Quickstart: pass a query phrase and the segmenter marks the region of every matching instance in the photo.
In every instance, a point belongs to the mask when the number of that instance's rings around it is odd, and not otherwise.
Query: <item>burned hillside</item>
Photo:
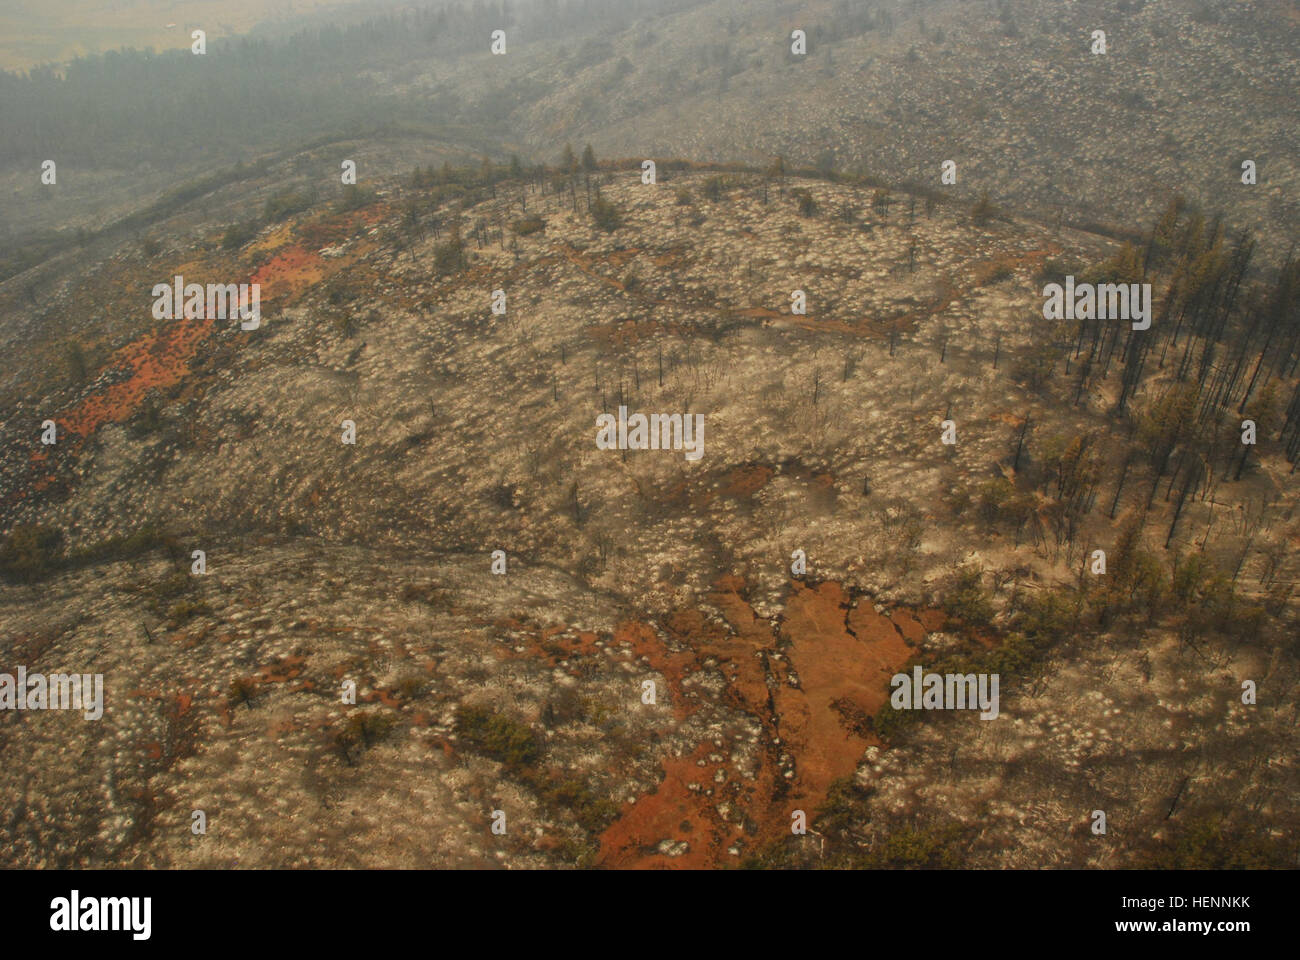
[[[1206,828],[1245,865],[1296,865],[1294,468],[1300,453],[1300,339],[1294,255],[1177,197],[1148,220],[1100,233],[1025,216],[994,202],[784,162],[705,164],[617,159],[569,148],[545,164],[422,156],[401,172],[325,189],[341,147],[323,144],[226,183],[150,223],[141,239],[95,246],[35,291],[6,280],[0,518],[7,670],[92,669],[105,675],[105,719],[18,712],[0,717],[6,755],[62,757],[58,777],[16,760],[1,783],[14,866],[1198,866]],[[1000,716],[906,714],[890,707],[890,676],[916,667],[1002,677]],[[259,323],[203,315],[156,319],[150,291],[175,280],[259,285]],[[1151,284],[1150,321],[1044,318],[1044,288]],[[698,450],[599,445],[597,417],[633,413],[703,417]],[[806,813],[811,833],[791,835],[793,811]],[[1088,829],[1099,808],[1111,825],[1103,836]]]

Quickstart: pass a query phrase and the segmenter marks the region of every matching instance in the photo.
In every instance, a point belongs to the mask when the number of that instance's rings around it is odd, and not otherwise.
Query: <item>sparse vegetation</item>
[[[224,232],[221,239],[221,247],[226,250],[236,250],[250,242],[256,237],[258,230],[257,224],[252,221],[231,224]]]
[[[969,566],[958,569],[952,586],[945,599],[945,605],[949,612],[960,621],[975,626],[987,626],[993,620],[993,607],[982,585],[982,570]]]
[[[622,223],[622,218],[616,206],[598,195],[591,203],[591,215],[594,223],[597,228],[606,232],[611,232],[619,228]]]
[[[227,689],[227,698],[233,706],[243,705],[251,707],[258,693],[257,684],[254,679],[245,677],[237,677],[231,681]]]
[[[544,231],[546,226],[545,222],[540,216],[534,215],[514,221],[511,225],[511,230],[519,236],[527,236],[539,232]]]
[[[991,201],[988,192],[984,191],[971,209],[970,214],[972,221],[978,225],[985,225],[997,215],[998,211]]]
[[[457,711],[455,726],[457,735],[485,755],[500,762],[508,768],[524,768],[534,765],[540,756],[540,749],[532,729],[505,716],[487,709],[463,704]]]
[[[342,194],[337,204],[337,211],[342,212],[347,212],[355,210],[375,202],[376,198],[374,192],[355,184],[345,184],[342,189]]]
[[[315,195],[313,191],[305,190],[295,190],[291,188],[274,194],[266,201],[263,214],[264,219],[269,223],[274,223],[285,219],[293,215],[309,209],[315,201]]]
[[[363,753],[384,739],[396,724],[396,719],[380,710],[365,710],[357,709],[350,713],[343,726],[332,734],[332,745],[347,766],[355,766]]]
[[[1137,854],[1132,865],[1139,869],[1167,871],[1174,870],[1225,870],[1296,869],[1300,856],[1295,837],[1279,842],[1254,824],[1242,824],[1230,815],[1216,813],[1190,817],[1183,821],[1170,821],[1166,837],[1151,842]]]
[[[809,191],[805,189],[791,190],[791,195],[795,198],[797,211],[801,217],[809,218],[816,217],[819,213],[820,207]]]
[[[161,688],[158,710],[167,716],[228,683],[228,707],[250,706],[276,737],[320,729],[342,669],[374,688],[371,707],[346,710],[313,744],[353,766],[404,717],[443,811],[510,790],[535,803],[539,843],[505,850],[509,863],[731,864],[729,823],[753,866],[939,868],[1009,862],[1087,863],[1094,851],[1021,849],[1036,836],[986,808],[980,841],[936,813],[937,784],[964,816],[1006,789],[962,780],[967,770],[1085,805],[1074,782],[1044,784],[1076,742],[1096,751],[1104,775],[1149,780],[1185,761],[1164,739],[1154,701],[1175,705],[1171,737],[1205,752],[1235,748],[1234,719],[1196,711],[1228,698],[1222,675],[1290,675],[1294,522],[1284,478],[1297,441],[1295,273],[1246,270],[1250,247],[1187,207],[1174,208],[1145,239],[1111,243],[1009,216],[989,234],[910,186],[835,168],[836,151],[817,153],[818,170],[673,164],[670,190],[640,192],[631,165],[569,152],[561,167],[446,162],[376,186],[395,201],[351,217],[275,193],[264,215],[294,223],[265,233],[257,254],[200,252],[243,267],[269,265],[288,321],[260,336],[185,342],[181,323],[74,393],[60,376],[61,331],[42,357],[59,391],[50,414],[97,427],[75,445],[7,457],[15,525],[0,544],[0,574],[15,584],[167,547],[178,567],[193,544],[227,547],[211,581],[166,568],[162,558],[69,576],[58,592],[104,590],[86,617],[120,602],[157,655],[185,658],[184,689]],[[878,643],[891,669],[998,674],[1026,733],[1010,732],[1004,756],[978,736],[942,743],[945,724],[981,720],[878,708],[880,691],[829,680],[809,653],[838,641],[849,651]],[[594,451],[564,420],[574,406],[647,408],[655,395],[666,410],[729,409],[704,468],[673,457]],[[1126,323],[1040,322],[1038,285],[1069,276],[1092,282],[1154,283],[1156,321],[1145,336]],[[743,770],[778,763],[817,814],[816,834],[775,844],[768,798],[728,793]],[[184,544],[146,530],[77,549],[30,519],[56,516],[71,537],[127,529],[145,515],[184,524]],[[488,527],[513,551],[510,584],[429,557],[479,555]],[[648,846],[632,835],[639,803],[682,803],[685,815]],[[771,543],[809,546],[810,577],[795,590],[770,558]],[[660,677],[660,707],[628,710],[627,663]],[[1084,670],[1111,703],[1077,702],[1052,684],[1067,670]],[[783,311],[790,272],[808,292],[817,321],[791,324]],[[1151,852],[1170,864],[1196,864],[1209,846],[1191,834]],[[946,407],[961,426],[961,444],[932,458],[934,420]],[[1263,762],[1223,761],[1223,780],[1262,793]],[[337,421],[356,417],[359,439],[333,472],[313,469],[338,454]],[[568,610],[608,610],[610,593],[621,595],[618,619],[578,629]],[[486,290],[511,289],[510,323],[486,322]],[[493,422],[499,445],[476,433],[499,403],[527,413],[527,437],[510,414]],[[680,746],[706,758],[697,779],[666,768]],[[1261,742],[1290,742],[1263,708],[1251,718]],[[51,281],[20,308],[41,321],[41,297],[77,299]],[[1243,455],[1239,421],[1257,419],[1260,443]],[[682,724],[679,696],[698,683],[697,716]],[[101,335],[83,339],[98,363],[120,344]],[[370,753],[376,775],[390,773],[401,749]],[[453,453],[452,437],[484,450],[481,464]],[[868,590],[891,615],[875,637]],[[1221,839],[1252,860],[1250,839],[1229,830]],[[168,236],[168,256],[189,263],[183,239]],[[696,734],[707,726],[727,732],[716,750]],[[806,705],[813,724],[776,722]],[[1096,547],[1108,553],[1104,575],[1088,568]],[[817,807],[826,768],[840,779]],[[278,578],[247,576],[264,557]],[[10,407],[35,409],[18,383]],[[596,460],[573,460],[572,435]],[[888,749],[862,760],[874,733]],[[167,498],[147,486],[166,469]],[[703,536],[682,536],[704,514]]]
[[[44,578],[60,568],[64,560],[63,551],[64,536],[60,530],[45,525],[23,525],[16,528],[7,535],[0,547],[0,573],[8,582],[31,583]]]

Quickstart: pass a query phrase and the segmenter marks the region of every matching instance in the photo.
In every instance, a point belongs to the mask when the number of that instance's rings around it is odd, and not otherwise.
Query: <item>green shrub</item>
[[[132,591],[144,599],[146,608],[157,617],[167,616],[167,611],[177,604],[195,585],[193,578],[186,573],[178,571],[174,571],[159,580],[145,581],[133,586]],[[176,613],[185,614],[184,610]],[[190,618],[184,615],[183,619]]]
[[[246,223],[238,223],[230,225],[223,234],[221,241],[222,248],[228,251],[238,249],[252,240],[256,236],[258,228],[255,222],[250,221]]]
[[[600,229],[606,232],[611,232],[619,228],[622,222],[621,215],[614,204],[600,197],[596,197],[591,203],[591,214],[595,225]]]
[[[408,701],[418,698],[425,691],[425,680],[422,676],[415,674],[410,674],[400,678],[394,683],[393,691],[402,699]]]
[[[590,841],[585,842],[565,838],[561,842],[557,852],[562,860],[581,870],[591,869],[595,864],[601,848],[598,843]]]
[[[701,194],[708,200],[715,202],[720,201],[723,197],[726,185],[724,178],[720,176],[711,176],[705,180],[700,189]]]
[[[31,583],[50,575],[62,565],[64,535],[60,529],[42,525],[23,525],[14,528],[0,546],[0,576],[11,582]]]
[[[201,600],[182,599],[171,606],[168,612],[168,619],[177,624],[183,624],[197,616],[211,614],[211,607],[205,602]]]
[[[1278,842],[1262,831],[1234,825],[1220,816],[1200,816],[1181,823],[1170,821],[1171,833],[1163,840],[1151,844],[1137,855],[1135,866],[1142,869],[1157,870],[1292,869],[1297,867],[1297,851],[1294,837],[1288,842]]]
[[[257,683],[253,678],[234,678],[228,686],[227,695],[231,703],[236,705],[243,704],[250,705],[257,695]]]
[[[173,537],[159,529],[151,527],[144,527],[126,536],[110,538],[69,554],[67,561],[67,565],[84,565],[133,559],[161,547],[165,547],[173,551],[179,549],[179,542]]]
[[[436,274],[440,276],[451,274],[457,272],[465,266],[462,244],[458,239],[453,239],[445,243],[435,245],[434,252],[434,269]]]
[[[600,834],[619,814],[619,805],[608,797],[597,794],[581,781],[573,777],[565,777],[530,784],[549,805],[569,810],[579,825],[592,834]]]
[[[343,735],[352,742],[368,747],[382,739],[397,722],[393,717],[377,710],[352,712],[343,729]]]
[[[1024,599],[1013,625],[1030,643],[1036,649],[1047,649],[1075,634],[1078,622],[1078,600],[1074,594],[1062,590],[1038,594]]]
[[[334,748],[348,766],[352,766],[364,751],[384,738],[397,721],[391,716],[377,710],[352,712],[341,729],[333,733],[332,742]]]
[[[972,207],[970,213],[972,220],[979,225],[985,224],[995,217],[999,213],[990,200],[988,192],[984,191],[977,202]]]
[[[164,424],[160,406],[156,398],[150,397],[144,401],[139,412],[129,420],[128,428],[133,438],[140,439],[157,433]]]
[[[402,589],[400,596],[401,600],[407,602],[420,602],[438,610],[448,611],[452,609],[453,603],[451,595],[433,583],[428,584],[406,584]]]
[[[270,224],[284,219],[294,214],[308,209],[314,201],[314,194],[310,191],[296,191],[291,188],[276,193],[267,199],[264,209],[264,219]]]
[[[940,826],[909,828],[893,833],[875,844],[863,855],[849,857],[851,864],[855,869],[962,869],[967,863],[970,829],[957,824],[946,824]]]
[[[534,765],[540,756],[540,750],[532,730],[527,726],[488,709],[462,705],[457,712],[455,727],[457,735],[487,756],[500,762],[508,767],[519,768]]]
[[[990,524],[1007,518],[1010,514],[1010,508],[1016,498],[1015,486],[1005,477],[999,476],[986,481],[979,489],[978,500],[978,511],[981,518]]]
[[[1015,679],[1025,676],[1042,650],[1021,633],[1009,633],[992,649],[981,648],[964,653],[960,652],[946,655],[930,666],[928,672],[947,674],[998,674],[1000,678]],[[895,711],[901,713],[917,713],[917,711]]]
[[[864,805],[872,792],[857,785],[852,776],[836,779],[828,789],[825,799],[816,816],[816,826],[819,832],[833,836],[841,836],[854,825],[870,819]]]
[[[372,191],[364,190],[356,184],[348,184],[343,187],[342,195],[335,208],[340,212],[348,212],[365,206],[377,200],[376,196]]]
[[[908,726],[921,720],[924,711],[905,709],[895,709],[888,699],[878,710],[873,719],[873,729],[880,738],[887,742],[901,734]]]
[[[1041,284],[1052,282],[1059,283],[1064,283],[1066,276],[1080,277],[1084,271],[1084,266],[1082,262],[1063,258],[1046,257],[1042,262],[1035,279]]]
[[[984,286],[991,286],[1014,277],[1014,271],[1011,265],[1007,263],[994,263],[984,270],[977,270],[977,282]]]
[[[532,215],[513,222],[510,229],[516,234],[520,236],[526,236],[546,229],[545,221],[539,215]]]
[[[738,868],[744,870],[785,870],[800,869],[810,865],[806,853],[800,848],[799,840],[808,838],[796,838],[787,837],[768,843],[756,849],[742,860]]]
[[[991,623],[994,614],[991,602],[988,595],[981,585],[982,573],[978,568],[967,567],[959,570],[953,586],[945,599],[944,606],[952,616],[968,624],[976,626],[986,626]]]
[[[792,195],[795,199],[798,212],[800,216],[807,218],[817,217],[819,211],[819,207],[816,201],[808,190],[804,189],[792,191]]]
[[[79,386],[85,383],[89,376],[89,365],[83,349],[79,343],[72,341],[67,344],[64,351],[65,361],[67,365],[70,382],[75,386]]]

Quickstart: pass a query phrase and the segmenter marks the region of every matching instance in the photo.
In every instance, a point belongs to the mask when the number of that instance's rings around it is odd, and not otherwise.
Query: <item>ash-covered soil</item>
[[[63,533],[63,564],[0,596],[5,668],[104,673],[104,719],[54,712],[0,714],[7,864],[33,866],[725,866],[763,860],[789,834],[793,810],[834,819],[832,850],[957,821],[974,865],[1121,866],[1162,829],[1163,803],[1228,790],[1284,841],[1295,831],[1294,618],[1285,598],[1253,636],[1188,641],[1166,618],[1077,631],[1005,681],[999,719],[959,714],[881,734],[892,674],[956,651],[998,651],[1024,598],[1073,584],[1095,544],[1113,551],[1123,522],[1142,505],[1162,536],[1175,507],[1135,481],[1109,510],[1112,485],[1065,535],[1030,468],[1085,433],[1116,454],[1142,441],[1111,421],[1116,379],[1077,380],[1071,325],[1042,320],[1041,279],[1055,262],[1096,263],[1119,249],[1106,238],[1005,217],[976,222],[966,208],[837,182],[676,172],[646,186],[632,169],[606,169],[558,190],[515,179],[462,199],[390,179],[351,211],[320,202],[230,249],[218,231],[163,224],[168,241],[152,255],[132,245],[78,264],[36,305],[7,284],[4,446],[0,455],[0,527],[40,525]],[[1170,544],[1238,564],[1245,596],[1295,574],[1292,469],[1276,444],[1263,444],[1248,474],[1182,507]],[[190,282],[260,282],[263,325],[247,332],[231,319],[152,320],[150,288],[180,273]],[[631,411],[704,414],[703,452],[598,450],[594,418],[623,404]],[[1032,522],[1009,528],[977,509],[981,489],[1004,476],[1037,493]],[[58,318],[90,359],[85,379],[68,379],[54,337],[22,353],[23,331]],[[982,570],[992,615],[983,622],[951,602],[954,576]],[[231,186],[205,203],[259,207],[266,185]],[[588,211],[596,194],[622,217],[617,230],[599,230]],[[829,853],[813,831],[794,855],[815,866]],[[1017,471],[1008,466],[1026,415],[1035,431]],[[1240,704],[1240,681],[1260,683],[1259,704]],[[1104,838],[1086,829],[1100,807],[1113,825]],[[40,444],[43,420],[59,425],[57,445]],[[458,233],[464,261],[448,265],[448,243]],[[192,574],[192,550],[206,551],[206,575]],[[791,314],[793,290],[806,292],[807,314]],[[959,442],[942,444],[940,422],[951,419]],[[511,228],[540,215],[544,230]]]

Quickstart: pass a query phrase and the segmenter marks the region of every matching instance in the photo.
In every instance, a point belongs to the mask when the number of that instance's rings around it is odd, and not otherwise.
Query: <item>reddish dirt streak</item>
[[[746,780],[735,770],[706,759],[711,753],[729,753],[705,741],[689,754],[663,759],[664,778],[655,790],[626,806],[617,820],[602,834],[598,864],[608,868],[705,869],[739,862],[727,849],[739,841],[749,851],[788,832],[792,810],[803,809],[811,822],[834,780],[853,775],[867,746],[882,744],[868,732],[845,721],[844,708],[869,717],[887,702],[889,678],[909,663],[927,630],[943,625],[942,612],[894,610],[892,618],[876,611],[868,597],[855,604],[839,584],[791,584],[780,632],[781,647],[770,623],[756,616],[743,595],[744,583],[737,577],[722,577],[709,598],[727,620],[727,630],[710,623],[698,610],[681,610],[666,619],[666,631],[689,649],[672,653],[647,623],[622,624],[615,639],[633,638],[637,656],[645,654],[677,693],[682,675],[712,657],[728,679],[727,696],[734,707],[757,718],[762,726],[765,752],[755,778]],[[777,762],[784,752],[794,758],[795,776],[784,778]],[[682,718],[695,709],[674,699],[675,713]],[[658,849],[662,842],[676,845],[674,857]],[[713,781],[719,768],[727,774],[724,784]],[[717,806],[729,805],[725,820]],[[799,686],[788,683],[793,673]]]

